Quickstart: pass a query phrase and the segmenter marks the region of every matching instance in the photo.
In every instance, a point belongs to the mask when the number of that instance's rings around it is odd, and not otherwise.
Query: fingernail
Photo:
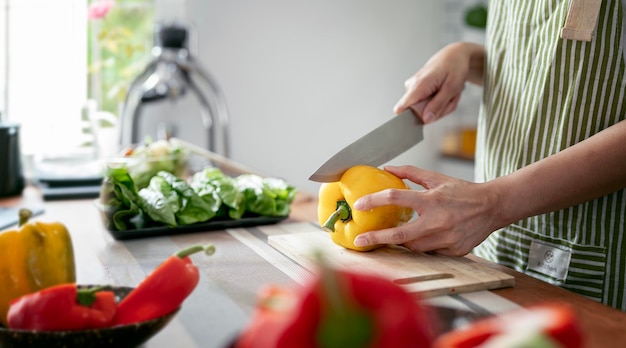
[[[434,121],[436,116],[435,115],[433,112],[429,112],[424,115],[424,122],[427,123]]]
[[[363,204],[361,200],[359,198],[358,200],[354,202],[353,207],[353,208],[357,210],[361,210],[363,208]]]
[[[363,247],[368,245],[367,240],[365,237],[361,236],[357,236],[354,241],[353,244],[357,247]]]
[[[402,104],[403,103],[399,102],[395,105],[394,105],[393,109],[396,114],[398,114],[400,110],[400,108]]]

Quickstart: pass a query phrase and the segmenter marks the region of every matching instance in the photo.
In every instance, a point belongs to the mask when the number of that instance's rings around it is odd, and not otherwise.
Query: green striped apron
[[[476,181],[487,181],[513,172],[525,166],[554,154],[626,118],[626,87],[622,41],[622,12],[620,0],[604,0],[601,5],[594,37],[589,42],[564,39],[559,36],[567,17],[570,1],[548,0],[491,0],[489,6],[485,87],[478,125]],[[475,254],[614,307],[626,312],[626,190],[621,190],[595,200],[559,211],[522,220],[494,233],[474,250]]]

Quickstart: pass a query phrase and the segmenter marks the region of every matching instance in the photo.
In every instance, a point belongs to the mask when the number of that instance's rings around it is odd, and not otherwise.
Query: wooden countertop
[[[262,260],[225,231],[194,233],[165,238],[161,237],[126,241],[115,240],[104,228],[92,200],[42,201],[36,188],[27,187],[21,196],[0,199],[0,207],[43,205],[45,213],[37,218],[46,221],[62,221],[69,229],[73,239],[77,263],[78,283],[127,285],[134,286],[174,248],[199,241],[219,244],[217,255],[204,259],[195,259],[205,276],[199,287],[208,290],[196,291],[204,294],[188,299],[174,321],[164,330],[147,343],[146,347],[163,347],[176,345],[180,347],[198,347],[197,341],[206,337],[196,337],[194,332],[209,331],[208,336],[215,339],[209,343],[203,342],[202,347],[224,346],[246,320],[254,304],[256,291],[266,282],[283,283],[292,280],[271,264],[261,266]],[[588,339],[588,347],[613,347],[626,342],[626,313],[619,311],[499,265],[486,262],[474,256],[470,256],[478,261],[515,276],[515,287],[491,291],[495,294],[525,307],[549,301],[563,301],[573,305],[578,311]],[[300,192],[292,206],[292,213],[287,221],[316,221],[316,196]],[[255,267],[265,267],[262,277],[255,273]]]

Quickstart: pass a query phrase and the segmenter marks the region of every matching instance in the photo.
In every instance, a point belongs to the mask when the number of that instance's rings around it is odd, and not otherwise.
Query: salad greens
[[[216,195],[218,200],[222,203],[218,212],[218,216],[227,216],[232,219],[240,219],[243,215],[245,211],[244,197],[243,193],[236,187],[235,179],[224,174],[219,168],[213,167],[209,167],[201,171],[194,174],[191,181],[191,185],[196,192],[203,197],[209,194],[212,196]]]
[[[125,150],[123,154],[123,159],[126,166],[131,177],[139,189],[147,187],[151,178],[161,171],[166,171],[180,176],[184,174],[186,169],[188,152],[184,147],[166,140],[153,141],[148,137],[144,142],[133,148]]]
[[[106,175],[104,177],[100,195],[100,202],[103,206],[103,210],[109,219],[105,227],[110,229],[114,228],[118,230],[137,229],[144,227],[143,211],[139,206],[139,196],[135,185],[126,168],[109,168]]]
[[[296,189],[283,180],[275,178],[266,178],[252,174],[246,174],[231,178],[216,167],[208,167],[194,174],[189,182],[182,179],[169,172],[161,171],[151,177],[147,186],[143,188],[138,188],[125,167],[111,168],[107,171],[100,196],[111,226],[106,226],[121,231],[146,227],[166,225],[172,227],[208,221],[212,219],[240,219],[246,216],[289,216],[290,206],[296,194]]]

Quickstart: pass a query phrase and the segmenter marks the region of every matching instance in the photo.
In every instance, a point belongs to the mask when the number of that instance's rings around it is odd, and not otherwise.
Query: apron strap
[[[582,41],[591,41],[594,36],[602,0],[571,0],[570,5],[564,26],[561,30],[561,38],[566,39]]]

